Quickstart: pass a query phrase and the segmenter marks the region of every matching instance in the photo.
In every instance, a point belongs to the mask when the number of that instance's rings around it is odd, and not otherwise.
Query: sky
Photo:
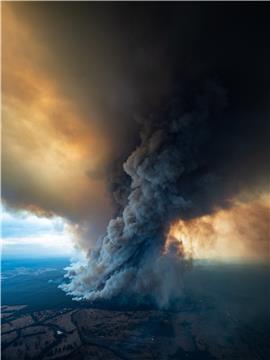
[[[74,245],[72,242],[72,233],[64,219],[54,216],[53,218],[39,217],[25,210],[11,212],[2,207],[1,211],[2,225],[2,237],[1,241],[2,253],[3,258],[19,258],[54,257],[71,257],[75,255]]]
[[[212,102],[216,103],[220,120],[207,120],[202,128],[192,125],[181,143],[186,143],[188,149],[196,149],[201,140],[201,133],[209,131],[208,145],[202,151],[204,158],[186,155],[184,146],[176,150],[176,167],[181,163],[178,152],[185,154],[184,166],[192,160],[200,164],[194,177],[201,179],[201,173],[209,170],[207,191],[197,194],[198,185],[189,174],[175,185],[174,194],[180,192],[185,200],[195,205],[188,210],[170,215],[160,230],[161,234],[178,221],[191,221],[223,211],[235,211],[235,203],[244,203],[250,210],[245,213],[246,219],[259,226],[260,239],[252,236],[252,245],[247,252],[239,250],[239,255],[247,253],[249,257],[267,252],[266,238],[267,234],[269,181],[268,162],[270,51],[269,44],[269,6],[236,5],[194,4],[129,4],[50,2],[7,2],[2,5],[2,210],[2,235],[3,253],[9,256],[72,256],[72,243],[87,253],[108,231],[107,226],[110,220],[123,213],[134,177],[134,158],[150,151],[141,139],[151,139],[152,143],[158,143],[157,134],[151,138],[149,134],[159,128],[170,137],[170,132],[159,119],[154,123],[143,119],[158,116],[172,99],[181,97],[187,109],[193,101],[185,99],[201,91],[206,81],[212,83],[203,101],[206,107],[200,107],[194,99],[194,106],[203,112]],[[160,134],[160,138],[173,154],[175,149]],[[263,197],[263,211],[250,211],[256,207]],[[130,155],[136,148],[141,150],[130,159]],[[146,218],[150,224],[154,219],[147,213]],[[244,234],[251,233],[244,223]],[[234,252],[233,240],[228,256]],[[216,222],[216,214],[209,222]]]

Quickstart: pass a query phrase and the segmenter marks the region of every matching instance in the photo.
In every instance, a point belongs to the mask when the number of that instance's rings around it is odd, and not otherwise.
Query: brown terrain
[[[39,359],[103,359],[107,360],[128,359],[140,360],[153,359],[253,359],[267,359],[269,355],[269,347],[266,336],[258,333],[254,336],[251,329],[239,327],[237,318],[231,313],[220,314],[222,317],[222,321],[215,319],[207,308],[191,309],[180,312],[173,312],[153,310],[120,311],[85,308],[74,309],[66,308],[59,310],[28,311],[26,306],[2,306],[2,360]]]

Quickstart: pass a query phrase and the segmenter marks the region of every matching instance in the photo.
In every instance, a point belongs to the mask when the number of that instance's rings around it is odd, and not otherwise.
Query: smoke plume
[[[177,89],[177,95],[168,100],[162,108],[143,122],[140,144],[123,165],[124,170],[131,180],[128,198],[121,215],[110,221],[105,236],[100,239],[95,249],[90,252],[86,265],[78,268],[71,268],[68,275],[71,281],[61,287],[77,299],[86,299],[90,300],[107,299],[123,295],[127,297],[132,296],[143,301],[150,299],[157,302],[159,306],[168,306],[171,301],[181,295],[182,288],[181,284],[183,272],[188,265],[183,251],[173,244],[165,249],[166,237],[171,223],[178,219],[191,219],[205,214],[209,214],[218,207],[230,207],[230,198],[236,196],[238,189],[244,190],[243,181],[250,188],[259,183],[258,173],[247,180],[245,170],[251,159],[247,145],[251,139],[247,136],[253,123],[246,120],[243,128],[234,126],[234,118],[227,109],[226,95],[223,89],[214,83],[210,83],[191,91]],[[237,164],[231,161],[233,153],[237,154]],[[244,150],[239,154],[238,148],[239,140]],[[253,149],[253,155],[260,149]],[[233,135],[229,136],[228,128]],[[266,125],[262,120],[261,125]]]

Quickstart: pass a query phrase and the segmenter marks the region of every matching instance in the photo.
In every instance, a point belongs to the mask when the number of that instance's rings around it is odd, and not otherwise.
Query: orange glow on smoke
[[[270,250],[269,235],[270,226],[269,222],[270,218],[270,207],[269,196],[263,196],[261,198],[247,202],[235,202],[231,208],[218,210],[212,214],[186,221],[180,220],[173,224],[170,229],[167,238],[165,246],[165,252],[169,251],[171,247],[176,247],[179,252],[187,258],[202,259],[230,259],[234,258],[251,259],[270,259]]]
[[[76,219],[87,213],[92,203],[99,204],[101,214],[111,207],[106,197],[106,181],[102,178],[99,182],[87,175],[89,173],[98,173],[106,166],[110,153],[110,139],[104,135],[98,125],[98,121],[92,119],[94,115],[84,115],[74,100],[66,96],[63,89],[54,76],[52,54],[42,43],[28,24],[22,20],[9,3],[4,5],[3,33],[3,107],[2,117],[3,137],[2,152],[3,182],[8,189],[9,194],[16,194],[16,199],[11,195],[9,201],[13,206],[48,214],[50,212],[63,216],[68,216]]]

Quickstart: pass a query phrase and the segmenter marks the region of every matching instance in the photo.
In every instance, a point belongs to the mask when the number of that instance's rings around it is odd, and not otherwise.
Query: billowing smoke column
[[[226,129],[224,118],[226,101],[224,91],[214,84],[208,84],[207,88],[194,94],[185,93],[170,101],[156,115],[152,115],[143,125],[140,144],[123,165],[124,171],[132,178],[127,203],[120,216],[110,221],[105,236],[99,240],[97,246],[89,254],[87,264],[70,267],[68,275],[70,283],[62,285],[63,290],[78,299],[98,300],[120,297],[138,299],[137,301],[156,301],[158,305],[165,307],[182,294],[182,274],[188,264],[184,261],[184,254],[173,244],[165,251],[164,245],[170,224],[176,219],[186,219],[210,212],[216,205],[224,206],[230,193],[224,170],[226,166],[219,159],[219,154],[227,148],[222,146],[222,135]]]

